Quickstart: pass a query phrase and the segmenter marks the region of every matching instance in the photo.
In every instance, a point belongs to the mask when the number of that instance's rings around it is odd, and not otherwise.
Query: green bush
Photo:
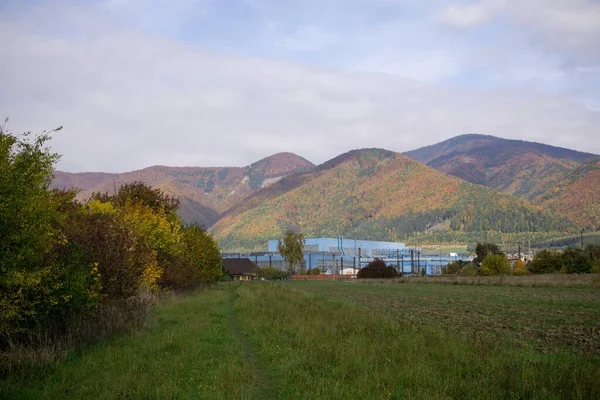
[[[585,251],[581,249],[573,248],[568,248],[562,253],[561,257],[562,265],[561,272],[570,273],[590,273],[595,264],[589,254]]]
[[[470,263],[469,262],[461,260],[457,260],[448,264],[444,267],[442,267],[442,274],[458,274],[464,266],[465,266]]]
[[[123,186],[114,194],[96,194],[84,205],[75,200],[76,191],[49,190],[54,164],[60,158],[48,149],[47,143],[50,138],[47,134],[32,138],[28,135],[16,136],[0,127],[0,250],[0,351],[7,351],[12,344],[35,345],[35,341],[56,341],[63,335],[72,341],[102,325],[102,333],[125,327],[140,320],[147,310],[146,293],[162,289],[185,289],[207,282],[216,282],[221,276],[221,256],[216,242],[200,226],[182,226],[176,212],[180,201],[158,190],[137,182]]]
[[[508,260],[505,255],[497,254],[488,254],[483,261],[481,266],[480,273],[483,275],[487,275],[510,274],[511,272],[510,265]]]
[[[289,278],[290,276],[289,272],[284,271],[277,269],[276,268],[267,266],[261,269],[258,275],[259,277],[264,279],[267,280],[280,280]]]
[[[188,225],[182,228],[182,239],[184,247],[184,254],[186,259],[191,266],[194,272],[193,282],[197,283],[212,283],[216,282],[220,279],[222,272],[222,259],[218,245],[211,235],[199,225]]]
[[[474,262],[470,262],[465,265],[458,271],[458,275],[465,276],[475,276],[478,274],[478,270],[477,266]]]
[[[596,273],[600,273],[600,245],[588,245],[586,248],[586,252],[591,260],[592,262],[592,268],[591,272]]]
[[[527,267],[530,272],[536,274],[541,274],[554,273],[560,271],[562,264],[562,260],[561,253],[557,251],[551,250],[543,250],[536,253],[534,259],[529,263]]]
[[[552,250],[543,250],[536,253],[534,260],[530,262],[527,268],[532,273],[540,274],[561,272],[562,273],[581,273],[600,272],[600,246],[596,245],[590,245],[583,249],[570,247],[561,252]]]
[[[390,266],[386,266],[385,262],[381,258],[376,258],[369,263],[366,267],[359,270],[357,276],[357,277],[362,279],[379,278],[390,278],[398,276],[397,272],[394,268]]]
[[[49,151],[47,147],[49,135],[45,134],[33,138],[28,134],[17,136],[0,128],[0,211],[0,349],[5,349],[9,342],[30,341],[38,335],[41,327],[62,330],[66,322],[79,314],[89,314],[97,301],[97,287],[93,265],[84,262],[80,249],[70,243],[63,230],[67,218],[59,211],[61,207],[69,208],[74,194],[48,190],[52,177],[53,166],[60,156]]]

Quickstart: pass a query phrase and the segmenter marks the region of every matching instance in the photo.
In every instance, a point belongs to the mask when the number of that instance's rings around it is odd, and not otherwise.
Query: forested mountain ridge
[[[548,210],[567,216],[578,223],[580,227],[590,230],[600,230],[600,157],[583,165],[576,169],[570,174],[534,200]]]
[[[551,187],[559,182],[584,163],[600,156],[533,142],[504,139],[488,135],[468,134],[458,136],[436,144],[404,153],[406,155],[450,175],[456,176],[470,182],[490,187],[500,191],[531,200],[543,194]]]
[[[521,232],[526,231],[565,231],[573,228],[571,221],[555,217],[540,208],[508,195],[447,175],[398,153],[380,149],[354,150],[337,157],[308,172],[286,177],[270,187],[257,192],[244,202],[231,208],[210,230],[224,248],[232,250],[263,248],[268,239],[280,237],[286,229],[298,229],[308,236],[334,236],[339,234],[367,239],[402,240],[414,233],[435,230],[468,232],[481,231]]]
[[[286,175],[313,169],[315,165],[305,159],[292,153],[278,153],[245,167],[177,167],[155,166],[135,171],[117,174],[97,173],[77,173],[55,172],[52,187],[57,188],[80,188],[79,199],[86,199],[94,192],[112,192],[123,184],[135,181],[140,181],[180,198],[181,202],[179,213],[186,222],[197,222],[209,227],[217,221],[221,213],[242,201],[249,195],[276,182]]]

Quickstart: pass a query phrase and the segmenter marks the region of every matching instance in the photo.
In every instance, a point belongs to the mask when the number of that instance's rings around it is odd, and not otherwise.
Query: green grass
[[[419,245],[418,243],[414,246],[422,248],[422,254],[430,255],[435,256],[441,254],[446,256],[450,253],[467,253],[467,244],[461,245],[447,245],[443,244],[435,245]]]
[[[228,285],[161,305],[155,312],[155,324],[137,332],[85,347],[55,365],[33,370],[26,376],[14,376],[0,382],[0,398],[131,398],[322,399],[479,398],[483,399],[526,398],[600,398],[600,356],[547,338],[547,345],[518,345],[520,336],[498,328],[496,320],[513,323],[517,333],[542,322],[548,328],[562,330],[569,326],[586,326],[588,318],[598,318],[598,293],[574,288],[512,288],[508,287],[416,284],[393,285],[381,284],[363,285],[351,282],[252,282]],[[474,329],[470,321],[484,317],[487,326]],[[463,312],[476,309],[468,318],[458,318]],[[493,335],[478,333],[489,330]]]
[[[0,398],[13,399],[112,399],[116,398],[141,399],[199,398],[210,399],[225,399],[251,397],[261,390],[254,382],[253,365],[245,359],[242,346],[232,331],[230,321],[232,313],[229,290],[225,286],[195,295],[170,301],[159,306],[154,313],[154,324],[145,329],[104,342],[86,346],[78,351],[70,354],[59,364],[42,368],[33,368],[27,376],[12,377],[0,382]]]
[[[563,351],[600,356],[600,289],[597,285],[577,287],[555,287],[460,285],[436,284],[372,284],[360,282],[321,282],[295,281],[290,284],[300,290],[360,304],[365,307],[394,316],[410,323],[422,326],[443,326],[463,336],[499,340],[517,347],[524,347],[547,353]]]
[[[443,325],[417,325],[390,312],[387,303],[374,308],[360,304],[364,299],[350,301],[339,296],[343,291],[364,288],[359,285],[340,282],[294,282],[281,284],[244,286],[239,289],[240,315],[249,332],[252,342],[266,365],[273,365],[281,398],[486,398],[591,398],[600,396],[600,358],[564,352],[545,354],[533,350],[508,346],[502,340],[491,341],[481,335],[469,340]],[[427,294],[438,285],[414,285],[416,291],[423,290],[421,302],[428,301]],[[332,288],[340,290],[330,297],[320,296]],[[409,285],[396,285],[398,292]],[[411,303],[405,303],[404,308],[411,308]],[[457,286],[446,286],[450,291]]]

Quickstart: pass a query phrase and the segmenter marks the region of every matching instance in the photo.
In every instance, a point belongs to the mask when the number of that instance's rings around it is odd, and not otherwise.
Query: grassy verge
[[[158,306],[154,313],[155,322],[154,326],[102,342],[86,346],[70,354],[61,362],[42,368],[31,368],[28,374],[10,377],[0,382],[0,398],[11,399],[113,399],[117,398],[138,399],[202,398],[207,399],[251,398],[261,390],[255,385],[252,365],[243,355],[243,349],[230,328],[231,318],[230,287],[222,286],[199,294],[173,300]]]

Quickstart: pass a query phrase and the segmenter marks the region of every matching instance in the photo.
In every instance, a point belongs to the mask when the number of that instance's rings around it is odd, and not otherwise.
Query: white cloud
[[[468,4],[456,4],[445,8],[438,16],[439,21],[454,27],[463,28],[476,26],[487,22],[503,10],[506,5],[506,0],[481,0],[477,2]]]

